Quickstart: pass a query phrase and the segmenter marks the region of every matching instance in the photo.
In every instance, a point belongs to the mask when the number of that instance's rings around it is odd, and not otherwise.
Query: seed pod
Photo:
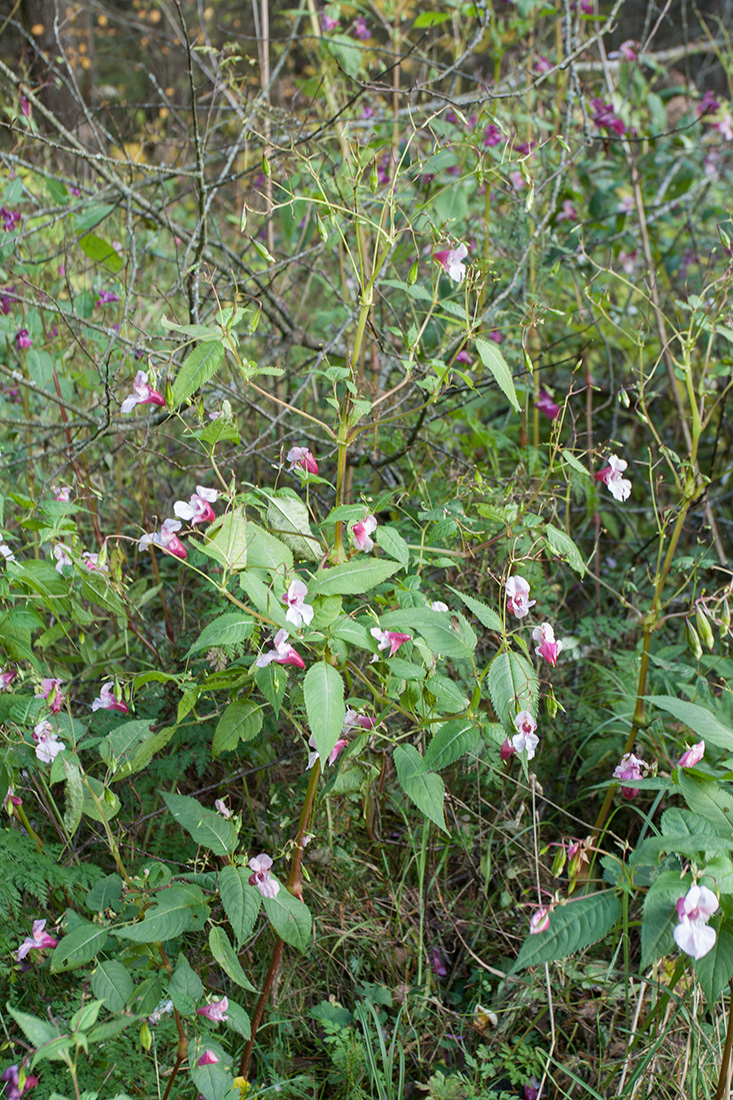
[[[418,268],[419,262],[417,258],[411,267],[407,277],[407,282],[408,286],[412,286],[416,282],[418,274]]]
[[[702,646],[697,632],[688,619],[685,619],[686,638],[688,647],[698,661],[702,656]]]
[[[561,846],[558,850],[553,861],[551,870],[552,874],[555,878],[559,878],[563,872],[567,857],[564,846]]]
[[[731,624],[731,613],[728,599],[726,597],[723,602],[720,618],[721,632],[721,638],[723,638],[729,633]]]
[[[703,643],[712,651],[715,641],[710,621],[707,616],[701,603],[696,605],[696,620],[698,633]]]
[[[270,162],[267,156],[263,152],[262,163],[262,171],[266,178],[271,178],[271,167]]]
[[[328,228],[319,213],[316,213],[316,223],[319,235],[324,243],[328,240]]]
[[[152,1035],[147,1021],[144,1021],[140,1030],[140,1042],[141,1046],[146,1052],[150,1051],[152,1044]]]
[[[555,698],[553,690],[551,686],[549,691],[544,700],[546,713],[550,719],[554,719],[559,711],[559,704],[556,698]]]

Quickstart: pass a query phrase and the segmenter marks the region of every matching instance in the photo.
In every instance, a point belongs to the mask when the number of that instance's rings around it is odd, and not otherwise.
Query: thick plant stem
[[[731,1054],[733,1047],[733,978],[729,983],[731,995],[726,1035],[718,1083],[714,1100],[730,1100]]]

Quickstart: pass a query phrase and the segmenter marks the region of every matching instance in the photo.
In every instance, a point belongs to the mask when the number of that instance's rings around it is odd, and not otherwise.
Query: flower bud
[[[328,229],[324,221],[319,213],[316,213],[316,224],[319,235],[324,243],[327,241],[328,235]]]
[[[266,154],[263,152],[262,161],[262,171],[266,178],[270,178],[272,173],[270,162]]]
[[[147,1021],[143,1021],[140,1031],[140,1035],[139,1037],[141,1046],[146,1052],[150,1051],[152,1044],[152,1034]]]
[[[702,646],[697,632],[688,619],[685,619],[686,640],[689,649],[698,661],[702,656]]]
[[[703,643],[712,651],[715,641],[710,621],[707,616],[703,605],[698,603],[696,607],[696,620],[698,633]]]
[[[372,163],[370,171],[370,177],[369,181],[370,189],[374,194],[378,190],[379,182],[379,178],[376,158]]]
[[[546,713],[550,719],[554,719],[559,711],[559,704],[554,695],[554,690],[550,687],[549,693],[545,695],[544,701]]]
[[[567,858],[565,848],[561,845],[558,849],[552,864],[551,872],[554,878],[558,878],[562,875]]]
[[[725,597],[720,614],[721,638],[724,638],[729,633],[731,624],[731,613],[728,599]]]
[[[407,278],[407,282],[408,286],[412,286],[417,281],[419,261],[416,259],[409,271]]]

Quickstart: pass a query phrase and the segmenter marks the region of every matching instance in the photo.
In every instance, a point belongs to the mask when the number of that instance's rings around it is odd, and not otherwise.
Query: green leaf
[[[196,652],[216,646],[235,645],[247,639],[254,630],[254,622],[251,616],[244,612],[238,611],[220,615],[207,625],[199,636],[197,640],[189,649],[186,656],[190,656]]]
[[[550,927],[543,932],[529,935],[522,946],[518,958],[509,973],[514,973],[524,968],[562,959],[603,939],[615,926],[621,915],[621,904],[615,892],[608,890],[558,906],[550,913]]]
[[[118,273],[123,267],[123,261],[115,249],[107,241],[93,233],[88,233],[79,239],[79,246],[86,256],[95,263],[103,263],[112,273]]]
[[[173,405],[178,406],[198,390],[214,376],[224,360],[225,348],[221,341],[210,341],[199,344],[186,358],[173,384]]]
[[[151,736],[149,720],[133,720],[125,722],[114,730],[111,734],[101,740],[97,746],[97,750],[102,760],[109,765],[116,768],[131,761],[140,744]]]
[[[90,1001],[86,1001],[78,1011],[72,1015],[70,1022],[71,1030],[75,1032],[84,1032],[93,1026],[97,1019],[103,1004],[102,1000],[94,1000]]]
[[[7,1008],[31,1044],[36,1048],[40,1048],[59,1037],[58,1028],[47,1021],[20,1011],[8,1004]]]
[[[91,911],[100,913],[109,907],[114,907],[120,900],[122,895],[123,879],[117,874],[110,874],[97,882],[88,893],[85,900],[85,904]]]
[[[111,820],[119,811],[121,805],[118,796],[96,778],[90,775],[85,775],[83,795],[84,799],[82,808],[84,814],[96,821]],[[99,806],[90,792],[89,787],[100,804]]]
[[[503,633],[503,627],[501,618],[498,613],[484,603],[466,594],[455,588],[448,586],[449,590],[455,594],[476,617],[485,628],[494,632]]]
[[[204,898],[199,888],[192,886],[175,886],[160,891],[156,896],[156,902],[146,912],[142,922],[116,927],[111,930],[117,937],[139,943],[149,943],[164,942],[181,934],[191,923],[193,916],[193,907],[201,904]]]
[[[463,711],[468,708],[470,700],[456,684],[447,677],[440,675],[433,675],[426,680],[425,687],[435,698],[437,708],[444,714],[450,714]]]
[[[689,884],[680,878],[680,871],[662,871],[657,875],[646,894],[644,901],[641,931],[642,961],[640,969],[645,970],[656,960],[677,950],[673,937],[673,930],[679,920],[676,910],[676,902],[686,894]]]
[[[569,564],[572,569],[583,578],[586,571],[585,563],[579,550],[574,542],[565,532],[547,523],[546,528],[546,536],[550,549],[558,556]]]
[[[91,985],[93,994],[103,1002],[105,1007],[111,1012],[116,1013],[121,1011],[132,994],[134,987],[133,981],[127,968],[117,959],[101,961],[91,975]]]
[[[672,807],[663,813],[660,822],[660,828],[663,835],[681,837],[699,835],[705,835],[718,836],[717,830],[714,824],[699,814],[677,807]]]
[[[168,993],[176,1009],[183,1015],[193,1015],[196,1006],[195,1002],[203,996],[204,988],[202,981],[190,965],[184,955],[180,953],[177,960],[176,966],[169,983]]]
[[[496,717],[512,735],[516,731],[512,718],[520,711],[526,709],[536,718],[538,706],[539,690],[536,672],[531,664],[522,656],[510,650],[502,650],[490,664],[487,680],[489,693]]]
[[[206,1100],[239,1100],[241,1092],[233,1087],[233,1076],[230,1068],[232,1059],[218,1042],[209,1036],[198,1039],[189,1049],[188,1059],[190,1075],[195,1087],[194,1095],[201,1096]],[[206,1049],[211,1050],[219,1060],[215,1063],[199,1066],[198,1061]],[[187,1089],[187,1096],[191,1094]]]
[[[475,341],[475,345],[484,366],[490,371],[498,385],[516,411],[521,413],[521,406],[517,397],[510,368],[496,344],[477,337]]]
[[[249,871],[243,867],[227,865],[220,870],[218,880],[220,898],[231,928],[238,950],[252,931],[260,909],[261,896],[258,890],[249,884]]]
[[[733,833],[733,794],[721,789],[716,780],[698,775],[692,775],[685,769],[678,769],[679,789],[690,809],[699,814],[715,825],[720,835],[730,837]]]
[[[230,1028],[249,1041],[251,1034],[251,1024],[249,1015],[241,1006],[229,999],[226,1024]]]
[[[439,771],[453,763],[461,757],[475,748],[480,739],[480,732],[470,719],[456,719],[448,722],[438,728],[426,749],[423,761],[423,766],[426,771]]]
[[[317,749],[322,763],[326,761],[341,733],[345,719],[344,686],[341,676],[335,668],[326,661],[321,661],[311,666],[303,680],[303,692],[309,725],[314,737]]]
[[[30,1068],[32,1071],[38,1063],[47,1060],[57,1060],[65,1062],[68,1066],[70,1062],[69,1052],[74,1049],[75,1045],[74,1039],[71,1036],[65,1035],[56,1038],[37,1050],[31,1059]]]
[[[162,792],[164,800],[176,821],[191,835],[195,842],[209,849],[216,855],[228,855],[237,841],[230,821],[214,810],[206,808],[194,798],[174,793]]]
[[[225,931],[217,926],[212,926],[209,935],[209,946],[213,956],[230,979],[243,988],[251,992],[256,992],[256,989],[247,978],[237,957]]]
[[[351,595],[362,594],[382,583],[399,570],[401,566],[399,562],[357,556],[357,557],[334,567],[318,571],[308,586],[310,595]]]
[[[249,741],[256,737],[262,728],[263,718],[262,707],[250,702],[233,702],[227,706],[217,725],[212,742],[212,757],[215,758],[225,751],[231,751],[241,742]]]
[[[399,782],[406,795],[421,811],[428,818],[444,831],[448,832],[444,814],[444,784],[439,775],[424,770],[424,759],[413,745],[396,746],[393,756]]]
[[[465,659],[471,657],[476,645],[476,635],[462,614],[442,612],[423,607],[412,607],[380,615],[380,624],[383,629],[405,632],[417,631],[422,637],[433,654],[455,659]]]
[[[426,11],[418,15],[414,21],[413,25],[414,29],[420,29],[433,26],[448,21],[452,18],[452,12],[444,12]]]
[[[710,742],[720,748],[729,752],[733,751],[733,731],[722,723],[709,711],[704,707],[666,695],[653,695],[645,697],[647,702],[667,712],[690,729],[700,738]]]
[[[84,790],[78,764],[76,758],[64,753],[63,762],[65,781],[65,802],[63,820],[66,831],[69,836],[73,837],[80,823],[82,815],[84,802]]]
[[[275,898],[263,897],[263,903],[268,919],[273,926],[278,936],[290,945],[304,953],[309,944],[311,935],[312,920],[310,912],[305,904],[291,895],[287,890],[281,887]]]
[[[319,561],[323,555],[323,548],[320,540],[311,530],[309,513],[306,504],[288,490],[268,498],[267,522],[273,533],[287,546],[292,550],[296,558],[308,561]]]
[[[717,931],[716,942],[712,950],[692,964],[695,974],[699,981],[709,1006],[714,1004],[733,976],[733,921],[724,919]]]
[[[140,745],[131,762],[122,766],[115,777],[116,782],[146,767],[155,754],[167,745],[172,738],[177,727],[174,725],[165,727]]]
[[[54,974],[70,970],[87,963],[95,957],[103,947],[108,935],[107,927],[84,921],[62,939],[52,953],[49,967]]]
[[[375,538],[379,547],[392,558],[398,561],[406,570],[409,564],[410,552],[407,542],[396,529],[388,525],[381,525],[377,527]]]

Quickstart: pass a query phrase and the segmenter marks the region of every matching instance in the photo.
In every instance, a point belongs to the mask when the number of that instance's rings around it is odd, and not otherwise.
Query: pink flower
[[[613,773],[613,777],[621,780],[627,784],[631,781],[638,779],[643,778],[643,768],[645,768],[645,763],[642,759],[637,757],[632,753],[627,753],[622,756],[621,763],[615,769]],[[622,796],[629,799],[637,797],[640,788],[622,784],[621,789]]]
[[[610,455],[608,460],[609,466],[594,474],[595,479],[603,482],[617,501],[622,502],[626,501],[630,495],[632,486],[630,481],[622,477],[622,473],[627,467],[627,461],[618,458],[614,455]]]
[[[441,952],[437,947],[433,947],[429,954],[429,959],[431,968],[438,978],[444,978],[448,976],[448,970]]]
[[[309,449],[304,447],[293,447],[288,452],[286,456],[286,461],[290,463],[289,470],[293,471],[296,467],[314,475],[318,475],[318,465],[313,455]]]
[[[55,567],[56,571],[61,574],[64,567],[73,565],[68,552],[68,547],[60,543],[53,547],[52,554],[56,559],[57,563]]]
[[[634,273],[638,251],[634,250],[630,252],[620,251],[617,257],[619,264],[625,273],[630,275]]]
[[[550,909],[546,907],[540,907],[534,911],[530,919],[530,934],[538,934],[548,929],[550,922]]]
[[[382,651],[390,648],[389,657],[393,657],[402,644],[412,639],[410,635],[378,628],[379,627],[375,627],[370,630],[371,635],[378,641],[378,650]]]
[[[578,213],[571,199],[565,199],[563,203],[561,212],[557,215],[556,220],[557,222],[566,221],[578,221]]]
[[[707,922],[720,906],[714,893],[708,887],[693,885],[686,894],[677,901],[676,908],[680,922],[673,931],[674,940],[679,948],[697,960],[703,957],[715,946],[716,938],[715,930],[707,926]]]
[[[359,727],[365,730],[372,730],[377,724],[375,719],[364,715],[360,715],[351,708],[347,708],[344,723],[342,729],[342,734],[348,734],[354,727]]]
[[[540,1096],[540,1083],[539,1079],[532,1075],[524,1085],[523,1094],[524,1092],[524,1100],[539,1100]]]
[[[595,98],[591,100],[591,106],[594,111],[592,120],[598,129],[604,129],[608,132],[622,137],[625,133],[625,125],[620,117],[616,115],[611,104],[606,103],[600,98]]]
[[[697,765],[703,757],[705,752],[705,741],[702,740],[686,750],[677,762],[677,766],[685,768]]]
[[[364,17],[360,16],[356,20],[354,29],[354,33],[357,38],[361,40],[367,40],[372,36]]]
[[[483,143],[484,147],[494,147],[502,141],[502,134],[500,129],[494,124],[489,124],[486,128]]]
[[[23,328],[16,333],[15,342],[18,349],[26,350],[32,347],[32,340],[30,337],[27,329]]]
[[[107,304],[120,301],[120,297],[109,291],[102,291],[94,304],[98,307],[103,306]]]
[[[712,128],[717,130],[725,139],[729,141],[733,140],[733,118],[729,112],[725,112],[719,120],[711,124]]]
[[[560,415],[560,408],[558,404],[554,402],[551,396],[546,390],[542,389],[540,395],[535,404],[538,410],[551,420],[555,420]]]
[[[505,584],[505,589],[507,600],[507,609],[518,618],[524,618],[528,613],[530,608],[536,604],[535,600],[529,601],[530,584],[523,578],[515,575],[508,578]]]
[[[328,33],[339,27],[339,20],[333,18],[324,11],[320,13],[320,20],[322,31]]]
[[[167,518],[162,525],[160,531],[143,535],[138,543],[140,549],[147,549],[152,544],[158,546],[165,552],[182,560],[187,559],[187,551],[175,533],[182,527],[181,521],[177,519]]]
[[[273,898],[277,896],[281,885],[271,877],[272,858],[262,852],[259,856],[251,858],[248,865],[253,872],[249,879],[249,884],[256,887],[264,898]]]
[[[505,739],[500,748],[500,757],[503,762],[505,762],[513,756],[517,752],[511,741]]]
[[[211,522],[217,517],[211,505],[217,501],[219,494],[217,490],[197,485],[195,494],[190,497],[190,502],[178,501],[174,503],[174,514],[184,520],[190,521],[192,525]]]
[[[710,90],[704,93],[703,98],[697,106],[696,111],[699,118],[709,113],[714,113],[720,109],[721,104]]]
[[[374,533],[378,525],[376,518],[372,515],[367,515],[365,519],[354,524],[351,529],[351,535],[354,545],[358,551],[370,552],[374,548],[374,543],[370,536]]]
[[[52,486],[52,491],[54,494],[54,501],[69,502],[72,490],[72,486],[66,486],[60,487]]]
[[[535,71],[539,73],[544,73],[552,70],[553,64],[546,56],[539,54],[534,66]]]
[[[499,345],[503,340],[503,336],[499,330],[494,329],[489,332],[488,338]]]
[[[620,45],[619,49],[608,54],[609,59],[620,59],[632,61],[636,60],[637,56],[635,48],[636,44],[634,40],[626,40]]]
[[[65,744],[58,740],[57,734],[48,720],[43,720],[34,727],[33,739],[36,743],[35,753],[38,759],[44,763],[51,764],[58,754],[66,748]]]
[[[336,742],[328,757],[327,765],[333,765],[342,751],[348,744],[347,740],[343,738],[339,738]],[[315,736],[311,735],[309,739],[308,744],[312,751],[309,753],[307,768],[310,771],[315,764],[319,757],[316,745]]]
[[[462,262],[468,254],[468,249],[465,244],[461,244],[457,249],[444,250],[433,253],[433,258],[437,263],[441,265],[450,279],[460,285],[466,274],[466,268],[464,263]]]
[[[196,1013],[205,1017],[211,1021],[216,1023],[225,1022],[228,1018],[227,1013],[229,1004],[227,996],[225,996],[219,1000],[215,1000],[204,1006],[196,1009]]]
[[[8,1087],[4,1094],[4,1100],[21,1100],[23,1095],[38,1084],[38,1078],[30,1074],[25,1074],[23,1086],[20,1085],[20,1070],[17,1064],[8,1066],[0,1077],[0,1081],[6,1082]]]
[[[273,640],[274,648],[258,656],[255,662],[257,667],[265,667],[273,661],[280,664],[293,666],[304,669],[305,664],[302,658],[288,641],[289,632],[282,628],[275,636]]]
[[[307,585],[297,577],[290,585],[283,598],[283,602],[287,604],[288,608],[285,616],[286,620],[290,622],[298,629],[304,624],[309,625],[313,619],[314,611],[313,607],[304,602],[308,592]]]
[[[207,1048],[198,1060],[197,1065],[202,1066],[219,1063],[219,1059],[213,1051]]]
[[[166,402],[161,393],[149,385],[147,372],[140,370],[136,375],[133,385],[133,393],[129,395],[123,400],[120,410],[122,414],[131,413],[138,404],[150,404],[165,407]]]
[[[109,572],[108,566],[105,561],[100,565],[100,554],[93,552],[83,551],[81,556],[88,570],[93,571],[97,571],[105,573]]]
[[[0,209],[0,217],[3,221],[3,228],[5,232],[10,232],[14,230],[16,225],[21,221],[21,212],[8,210],[4,205]]]
[[[535,649],[535,652],[554,666],[556,663],[557,657],[563,646],[562,641],[556,641],[554,635],[554,629],[550,623],[545,622],[533,630],[532,639],[540,643]]]
[[[227,819],[231,819],[231,812],[224,801],[221,799],[217,799],[214,804],[217,812]]]
[[[61,689],[61,682],[59,679],[43,678],[40,685],[41,691],[35,693],[35,698],[42,698],[49,702],[49,707],[52,713],[57,713],[61,711],[65,702],[65,697]]]
[[[17,951],[17,961],[21,961],[28,955],[31,950],[41,950],[49,948],[55,948],[58,942],[55,938],[45,931],[46,919],[40,919],[33,922],[33,932],[32,936],[25,939]]]
[[[6,691],[10,689],[13,682],[17,677],[18,674],[17,669],[10,669],[0,673],[0,691]]]
[[[516,753],[526,750],[528,761],[534,758],[539,739],[535,733],[537,724],[528,710],[522,710],[514,717],[514,725],[518,732],[511,738],[511,745]]]
[[[473,361],[473,358],[465,348],[463,348],[456,354],[455,359],[455,363],[460,362],[465,363],[468,365],[472,365]]]
[[[91,708],[94,712],[99,709],[104,709],[118,711],[124,713],[129,713],[129,709],[125,702],[116,697],[113,690],[113,682],[111,681],[102,685],[99,696],[92,701]]]

